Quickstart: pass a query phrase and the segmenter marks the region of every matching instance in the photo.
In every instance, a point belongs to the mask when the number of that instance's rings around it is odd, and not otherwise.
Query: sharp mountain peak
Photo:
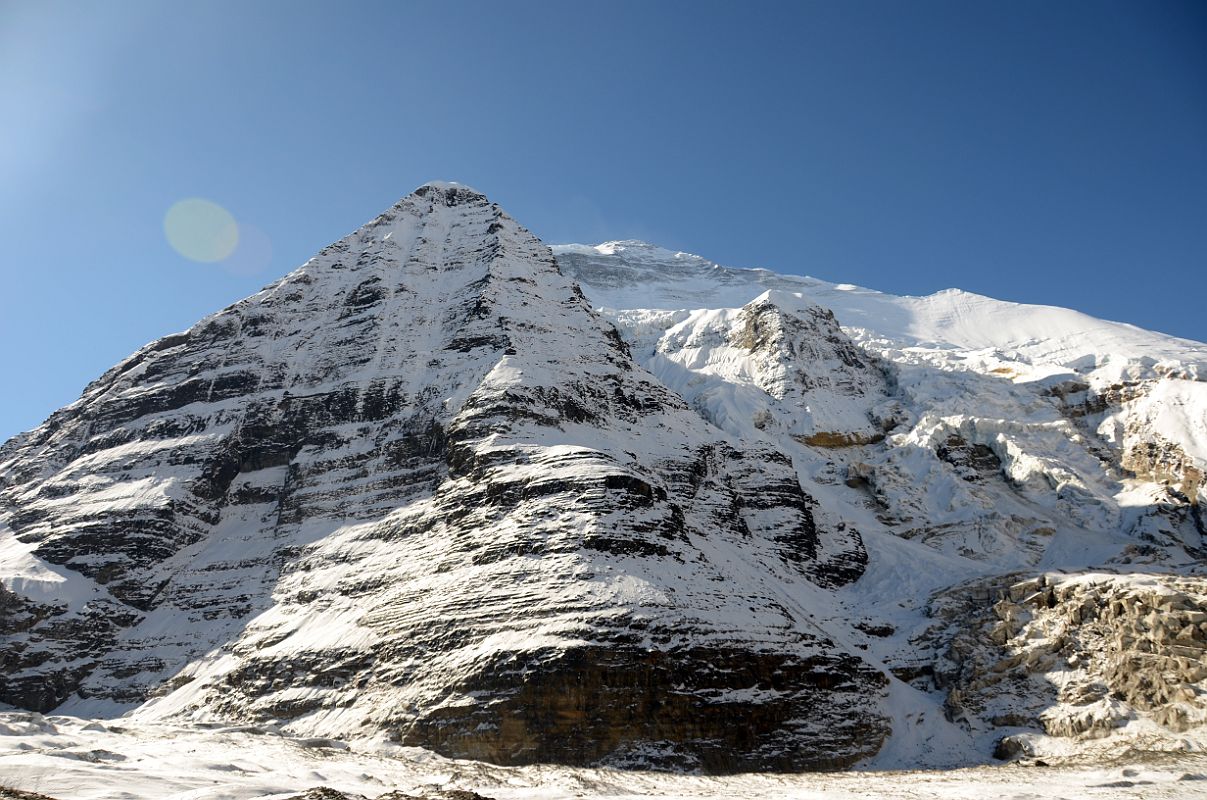
[[[1060,737],[1129,736],[1120,720],[1141,717],[1180,735],[1207,716],[1207,677],[1185,653],[1204,651],[1207,487],[1207,347],[1063,311],[950,293],[908,299],[809,278],[733,269],[635,240],[548,247],[479,192],[459,183],[429,182],[260,293],[138,351],[88,387],[81,399],[0,449],[0,701],[39,711],[140,719],[266,721],[303,736],[383,736],[450,755],[507,763],[555,762],[723,771],[974,763],[1022,728]],[[1176,595],[1167,637],[1142,621]],[[1163,663],[1160,682],[1133,676],[1140,652]],[[1109,614],[1128,634],[1108,641],[1094,633]],[[1053,668],[1070,677],[1058,694],[1042,681]]]

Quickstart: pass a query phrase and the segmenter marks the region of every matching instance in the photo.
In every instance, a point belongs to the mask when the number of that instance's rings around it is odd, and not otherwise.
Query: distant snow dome
[[[482,192],[468,185],[454,181],[449,181],[433,180],[425,183],[416,190],[426,188],[441,190],[458,189],[477,194],[483,194]]]
[[[588,253],[592,251],[601,255],[615,255],[633,251],[635,255],[664,260],[678,260],[687,259],[704,261],[701,256],[683,251],[672,251],[668,249],[645,241],[629,239],[609,241],[594,246],[586,247],[579,245],[564,245],[554,246],[564,251]]]

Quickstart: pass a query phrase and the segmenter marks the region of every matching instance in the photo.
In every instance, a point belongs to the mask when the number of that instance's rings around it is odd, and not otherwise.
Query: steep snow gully
[[[0,447],[0,703],[39,714],[108,719],[150,728],[255,724],[285,735],[414,748],[497,764],[675,769],[708,773],[969,766],[998,759],[1105,760],[1120,753],[1200,751],[1207,740],[1207,561],[1207,346],[1056,308],[1013,304],[954,290],[913,298],[760,270],[735,269],[638,241],[548,247],[480,193],[459,184],[429,183],[259,293],[143,348],[89,385],[79,400]]]

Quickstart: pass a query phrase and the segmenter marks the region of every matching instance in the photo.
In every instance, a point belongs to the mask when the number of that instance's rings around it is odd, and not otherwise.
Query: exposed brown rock
[[[0,786],[0,800],[56,800],[44,794],[30,792],[8,787]]]
[[[951,718],[963,720],[972,727],[1032,727],[1054,736],[1099,738],[1141,713],[1176,733],[1207,722],[1207,578],[1151,575],[1140,581],[1104,574],[1091,579],[1045,575],[1009,582],[991,582],[969,585],[937,597],[931,607],[946,632],[933,683],[948,690],[947,709]],[[1017,755],[1018,741],[1007,738],[998,751]],[[1061,672],[1058,683],[1044,677],[1052,670]]]
[[[851,702],[848,714],[828,710],[824,724],[815,717],[814,706],[853,697],[859,686],[871,696],[886,684],[884,676],[849,655],[798,657],[783,654],[699,648],[674,652],[638,651],[622,648],[584,648],[525,661],[510,660],[493,665],[462,690],[481,692],[480,705],[430,709],[402,729],[402,743],[427,747],[445,755],[512,765],[551,762],[578,765],[641,765],[667,769],[696,769],[715,774],[767,769],[786,771],[840,769],[876,752],[889,732],[888,722],[866,706]]]
[[[879,432],[867,434],[854,432],[826,432],[822,431],[807,435],[794,435],[792,438],[801,443],[809,446],[827,448],[844,448],[874,444],[884,441],[885,435]]]
[[[1199,491],[1204,485],[1204,472],[1190,459],[1179,445],[1154,434],[1149,434],[1144,441],[1137,442],[1124,453],[1121,465],[1137,477],[1176,488],[1191,505],[1197,505]]]
[[[377,796],[371,800],[493,800],[492,798],[467,790],[452,789],[425,793],[421,795],[415,795],[398,791],[391,791]],[[284,799],[287,800],[370,800],[363,795],[347,793],[328,787],[316,787]],[[39,800],[40,796],[36,797],[30,796],[29,800]],[[28,800],[25,798],[15,798],[12,800]],[[1,793],[0,800],[7,800]]]

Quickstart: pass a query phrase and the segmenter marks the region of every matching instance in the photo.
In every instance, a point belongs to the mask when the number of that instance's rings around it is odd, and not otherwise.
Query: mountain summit
[[[259,293],[143,348],[89,385],[80,399],[0,450],[0,702],[68,715],[272,723],[300,736],[383,737],[450,755],[510,764],[548,762],[724,771],[963,763],[1034,746],[1027,736],[1124,737],[1132,720],[1186,732],[1207,718],[1195,657],[1207,643],[1203,578],[1207,455],[1207,347],[1057,309],[1009,304],[956,291],[912,299],[759,270],[740,270],[637,242],[547,247],[482,194],[458,183],[429,183]],[[1047,676],[1063,668],[1069,676],[1057,691]],[[1159,625],[1145,621],[1174,596]]]
[[[873,753],[888,729],[873,705],[886,679],[809,622],[801,598],[859,576],[865,556],[855,529],[819,525],[787,454],[759,445],[748,446],[703,423],[682,400],[637,365],[613,326],[595,314],[575,284],[558,270],[550,251],[485,197],[460,185],[430,183],[263,292],[141,350],[109,372],[41,428],[4,445],[4,520],[24,573],[5,593],[19,624],[6,631],[4,701],[41,710],[95,714],[120,710],[282,721],[295,730],[340,737],[378,729],[442,752],[506,762],[657,763],[714,769],[843,765]],[[739,729],[731,723],[736,707],[751,718]]]

